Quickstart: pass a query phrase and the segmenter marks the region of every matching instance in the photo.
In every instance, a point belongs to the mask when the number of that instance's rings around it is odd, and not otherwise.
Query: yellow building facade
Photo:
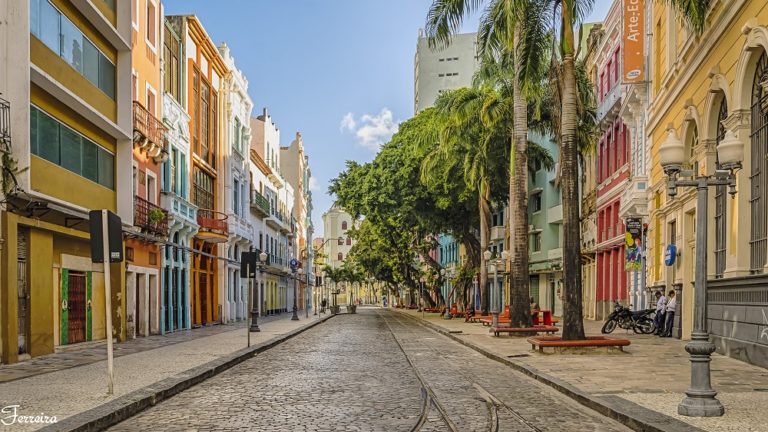
[[[697,37],[683,26],[670,8],[655,2],[648,27],[654,36],[651,42],[651,100],[646,130],[651,144],[649,207],[648,287],[677,291],[679,320],[675,327],[675,335],[688,339],[692,329],[696,247],[705,246],[708,251],[708,279],[709,329],[719,351],[759,364],[768,364],[768,337],[761,338],[760,330],[768,324],[760,312],[768,301],[768,290],[765,275],[768,271],[768,246],[766,230],[768,215],[768,162],[765,157],[767,147],[768,101],[768,1],[713,1],[703,34]],[[696,215],[695,188],[681,188],[673,200],[666,193],[666,178],[659,163],[659,148],[670,133],[677,134],[686,145],[688,167],[701,174],[713,175],[717,165],[716,146],[730,129],[744,145],[744,161],[737,175],[737,192],[733,198],[722,188],[710,188],[707,245],[695,245]],[[678,250],[673,264],[664,264],[671,244]]]
[[[6,36],[25,49],[10,52],[6,68],[19,68],[14,74],[28,78],[12,92],[13,108],[24,111],[14,117],[15,135],[11,153],[20,169],[15,178],[15,186],[0,219],[3,245],[0,261],[0,321],[2,332],[2,362],[9,363],[52,352],[59,346],[106,338],[103,265],[91,263],[88,224],[88,210],[109,209],[124,218],[131,206],[119,198],[118,189],[125,184],[129,171],[125,163],[130,159],[130,48],[127,37],[131,7],[101,0],[74,3],[60,0],[33,0],[18,3],[16,30]],[[115,263],[112,267],[111,291],[115,337],[124,338],[124,267]]]

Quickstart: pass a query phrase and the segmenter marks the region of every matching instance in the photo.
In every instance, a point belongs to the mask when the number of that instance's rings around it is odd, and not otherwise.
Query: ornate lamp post
[[[297,273],[300,278],[304,272],[302,268],[298,268],[295,266],[291,266],[291,272],[293,273],[294,285],[294,289],[293,308],[291,320],[294,321],[299,320],[297,313],[298,308],[297,307],[297,293],[298,295],[297,284],[298,280]]]
[[[672,198],[677,195],[677,187],[695,187],[697,191],[696,224],[696,245],[694,316],[694,326],[690,341],[684,348],[690,354],[691,368],[691,384],[678,408],[678,413],[687,416],[703,417],[722,416],[725,409],[716,397],[717,392],[712,389],[710,369],[711,354],[716,348],[709,340],[707,325],[707,224],[708,189],[711,186],[728,186],[732,199],[736,193],[736,170],[740,169],[744,154],[743,143],[729,130],[722,141],[717,145],[718,167],[713,175],[709,176],[682,169],[685,153],[684,143],[678,138],[675,128],[669,126],[667,139],[659,148],[660,162],[667,176],[668,195]]]
[[[258,285],[254,287],[252,287],[251,298],[255,300],[252,306],[250,332],[261,332],[257,322],[257,318],[261,311],[261,291]],[[268,256],[264,251],[259,254],[259,260],[257,263],[257,269],[263,277],[266,267]],[[256,295],[254,296],[252,291],[256,291]]]
[[[509,258],[509,252],[505,250],[501,252],[501,258],[492,259],[493,255],[489,249],[484,252],[484,257],[489,267],[492,267],[493,275],[493,288],[490,293],[491,295],[491,300],[492,326],[497,327],[500,311],[502,309],[500,288],[498,284],[498,268],[499,264],[506,264],[506,262]]]

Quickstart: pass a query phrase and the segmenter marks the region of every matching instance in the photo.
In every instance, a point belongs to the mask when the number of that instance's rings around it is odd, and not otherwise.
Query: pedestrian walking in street
[[[676,298],[674,290],[670,290],[668,294],[669,298],[665,310],[666,314],[665,321],[665,328],[662,337],[672,337],[672,328],[674,323],[674,319],[676,307]]]
[[[667,301],[668,301],[667,296],[666,298],[660,290],[656,290],[655,297],[657,302],[655,310],[655,317],[654,319],[656,327],[655,335],[661,336],[664,332],[666,321],[665,321]]]

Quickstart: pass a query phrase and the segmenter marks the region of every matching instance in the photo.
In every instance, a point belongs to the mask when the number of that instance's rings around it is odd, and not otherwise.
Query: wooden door
[[[84,273],[71,271],[68,275],[68,342],[69,344],[82,342],[86,340],[86,276]]]

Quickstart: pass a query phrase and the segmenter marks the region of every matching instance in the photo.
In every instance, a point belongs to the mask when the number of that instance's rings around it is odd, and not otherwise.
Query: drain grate
[[[768,388],[754,388],[753,391],[760,392],[768,392]]]
[[[530,355],[531,354],[524,353],[520,354],[518,354],[508,355],[507,358],[512,358],[529,357]]]
[[[462,330],[449,330],[448,333],[453,334],[461,334],[462,332]]]

